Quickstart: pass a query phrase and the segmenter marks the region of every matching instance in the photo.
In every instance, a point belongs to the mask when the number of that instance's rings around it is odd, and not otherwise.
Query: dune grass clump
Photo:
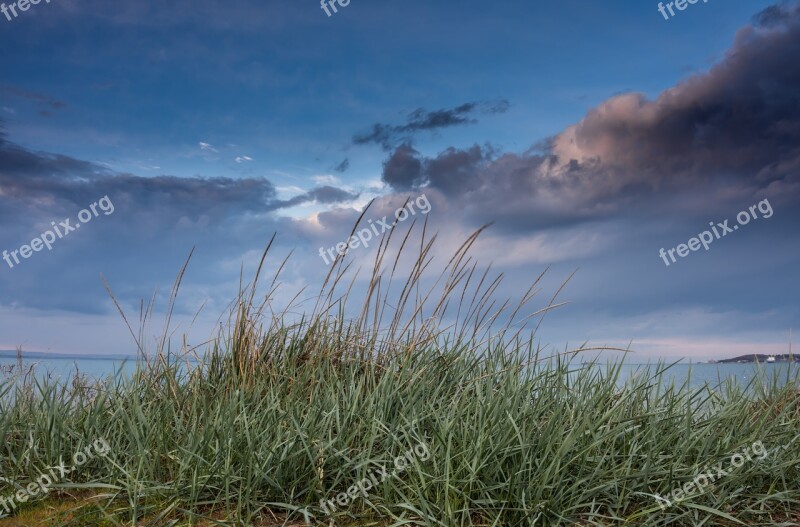
[[[382,242],[366,287],[359,317],[345,318],[353,288],[339,292],[350,265],[337,260],[310,314],[297,320],[270,310],[278,276],[259,302],[257,275],[232,304],[229,321],[196,362],[187,362],[194,349],[171,350],[167,328],[154,353],[146,353],[143,335],[133,332],[146,360],[131,377],[119,376],[89,385],[31,377],[23,384],[7,379],[0,384],[0,476],[0,497],[8,496],[100,437],[110,445],[108,455],[94,458],[53,486],[47,502],[79,498],[69,514],[59,514],[58,525],[423,525],[427,526],[676,525],[794,525],[800,510],[800,399],[796,393],[797,377],[755,379],[746,387],[730,383],[696,388],[665,382],[666,365],[657,364],[623,380],[621,364],[580,364],[587,347],[555,355],[538,348],[527,325],[557,305],[553,298],[538,309],[531,309],[542,275],[514,306],[493,299],[500,280],[480,272],[467,253],[479,233],[467,239],[432,286],[422,287],[434,243],[423,236],[418,255],[405,279],[394,285],[399,260],[384,264],[391,237]],[[664,508],[655,497],[693,481],[701,470],[760,440],[769,453],[712,482],[700,492]],[[392,474],[365,491],[351,490],[360,482],[380,472]],[[397,459],[416,445],[425,445],[429,456],[407,456],[400,471]],[[13,522],[38,506],[26,502],[1,522]],[[335,503],[324,512],[320,503]],[[335,502],[345,494],[346,506]],[[408,250],[408,236],[399,245]]]

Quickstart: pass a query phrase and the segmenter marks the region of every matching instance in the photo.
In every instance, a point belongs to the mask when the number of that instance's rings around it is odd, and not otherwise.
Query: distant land
[[[22,360],[39,359],[54,359],[77,360],[115,360],[119,361],[126,360],[137,360],[138,356],[124,355],[87,355],[65,354],[42,352],[27,352],[22,350]],[[0,350],[0,359],[17,359],[17,350]]]
[[[718,363],[753,363],[757,362],[762,363],[773,362],[767,359],[774,357],[774,362],[787,362],[794,361],[800,363],[800,354],[777,354],[773,355],[761,354],[750,354],[748,355],[744,355],[733,358],[716,361]]]

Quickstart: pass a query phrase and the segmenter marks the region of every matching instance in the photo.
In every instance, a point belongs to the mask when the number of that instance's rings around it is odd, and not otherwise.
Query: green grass
[[[516,307],[492,299],[498,282],[478,269],[466,255],[475,235],[457,252],[433,288],[422,289],[423,275],[431,262],[432,240],[421,244],[409,278],[392,285],[397,268],[383,263],[390,240],[381,246],[359,318],[344,319],[352,291],[338,292],[349,269],[339,260],[327,279],[315,307],[299,322],[271,313],[269,300],[278,284],[273,280],[263,301],[256,302],[257,282],[245,287],[232,306],[230,320],[194,369],[185,367],[188,350],[172,351],[165,336],[146,365],[129,379],[111,379],[99,384],[7,379],[0,384],[0,475],[23,485],[100,437],[112,447],[109,456],[92,460],[63,480],[47,502],[78,492],[75,510],[31,525],[145,525],[264,525],[329,524],[317,509],[319,499],[330,499],[422,441],[432,454],[334,514],[335,525],[515,526],[520,525],[796,525],[800,504],[800,403],[796,378],[758,378],[750,386],[692,387],[666,383],[663,365],[653,365],[621,387],[620,365],[580,367],[583,349],[547,357],[524,330],[528,310],[542,315],[556,304],[554,298],[541,309],[528,309],[539,279]],[[765,460],[748,462],[695,497],[662,511],[651,495],[665,494],[758,440],[771,451]],[[45,505],[28,504],[9,525]],[[433,321],[454,319],[456,324],[440,328]],[[15,490],[0,481],[0,497]],[[146,341],[142,332],[133,331],[138,343]]]

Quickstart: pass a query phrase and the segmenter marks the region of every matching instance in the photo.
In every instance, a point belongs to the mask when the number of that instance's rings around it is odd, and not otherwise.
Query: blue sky
[[[597,345],[631,345],[643,360],[661,357],[706,359],[740,353],[785,351],[787,329],[798,326],[797,291],[800,109],[797,70],[800,16],[795,3],[701,1],[665,21],[651,1],[475,2],[416,1],[381,3],[355,0],[328,18],[316,2],[178,0],[166,3],[55,0],[33,6],[10,21],[0,15],[0,250],[15,250],[58,222],[108,195],[116,210],[12,268],[0,261],[0,349],[127,354],[133,344],[102,285],[101,272],[127,309],[169,285],[192,247],[196,249],[178,309],[187,318],[205,304],[192,332],[207,334],[235,290],[241,265],[250,270],[273,233],[278,232],[276,252],[296,251],[284,277],[287,292],[319,284],[328,270],[316,252],[346,238],[362,207],[376,197],[375,218],[396,209],[406,196],[425,194],[433,204],[428,219],[443,238],[441,259],[453,243],[485,223],[496,222],[476,248],[476,258],[507,274],[501,293],[511,297],[549,265],[544,294],[552,292],[577,269],[562,297],[571,303],[547,316],[538,339],[554,349],[587,341]],[[767,198],[775,216],[761,219],[668,267],[657,255]],[[364,250],[352,256],[367,262],[372,251]]]

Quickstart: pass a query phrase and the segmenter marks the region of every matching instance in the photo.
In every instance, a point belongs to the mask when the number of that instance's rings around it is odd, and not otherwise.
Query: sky
[[[443,265],[468,235],[488,223],[471,252],[478,265],[504,275],[496,295],[516,300],[544,270],[538,308],[557,292],[564,305],[548,314],[534,337],[543,348],[556,351],[582,345],[631,347],[636,360],[708,360],[748,353],[785,353],[790,329],[800,327],[798,262],[800,254],[800,7],[797,2],[711,0],[660,13],[658,2],[638,0],[531,2],[424,1],[384,2],[353,0],[333,13],[312,0],[171,1],[45,0],[23,11],[7,0],[0,21],[0,281],[0,348],[59,353],[131,354],[136,347],[103,282],[135,323],[141,300],[156,297],[157,313],[163,314],[174,279],[192,252],[176,308],[176,335],[187,331],[197,343],[210,335],[238,288],[241,274],[251,276],[273,234],[265,271],[276,272],[289,252],[291,264],[282,268],[276,305],[318,289],[330,268],[321,252],[349,238],[354,223],[371,201],[364,218],[375,222],[411,201],[420,204],[414,218],[438,235],[434,263]],[[378,243],[348,251],[355,266],[369,268]],[[356,279],[356,292],[366,287],[363,273]]]

